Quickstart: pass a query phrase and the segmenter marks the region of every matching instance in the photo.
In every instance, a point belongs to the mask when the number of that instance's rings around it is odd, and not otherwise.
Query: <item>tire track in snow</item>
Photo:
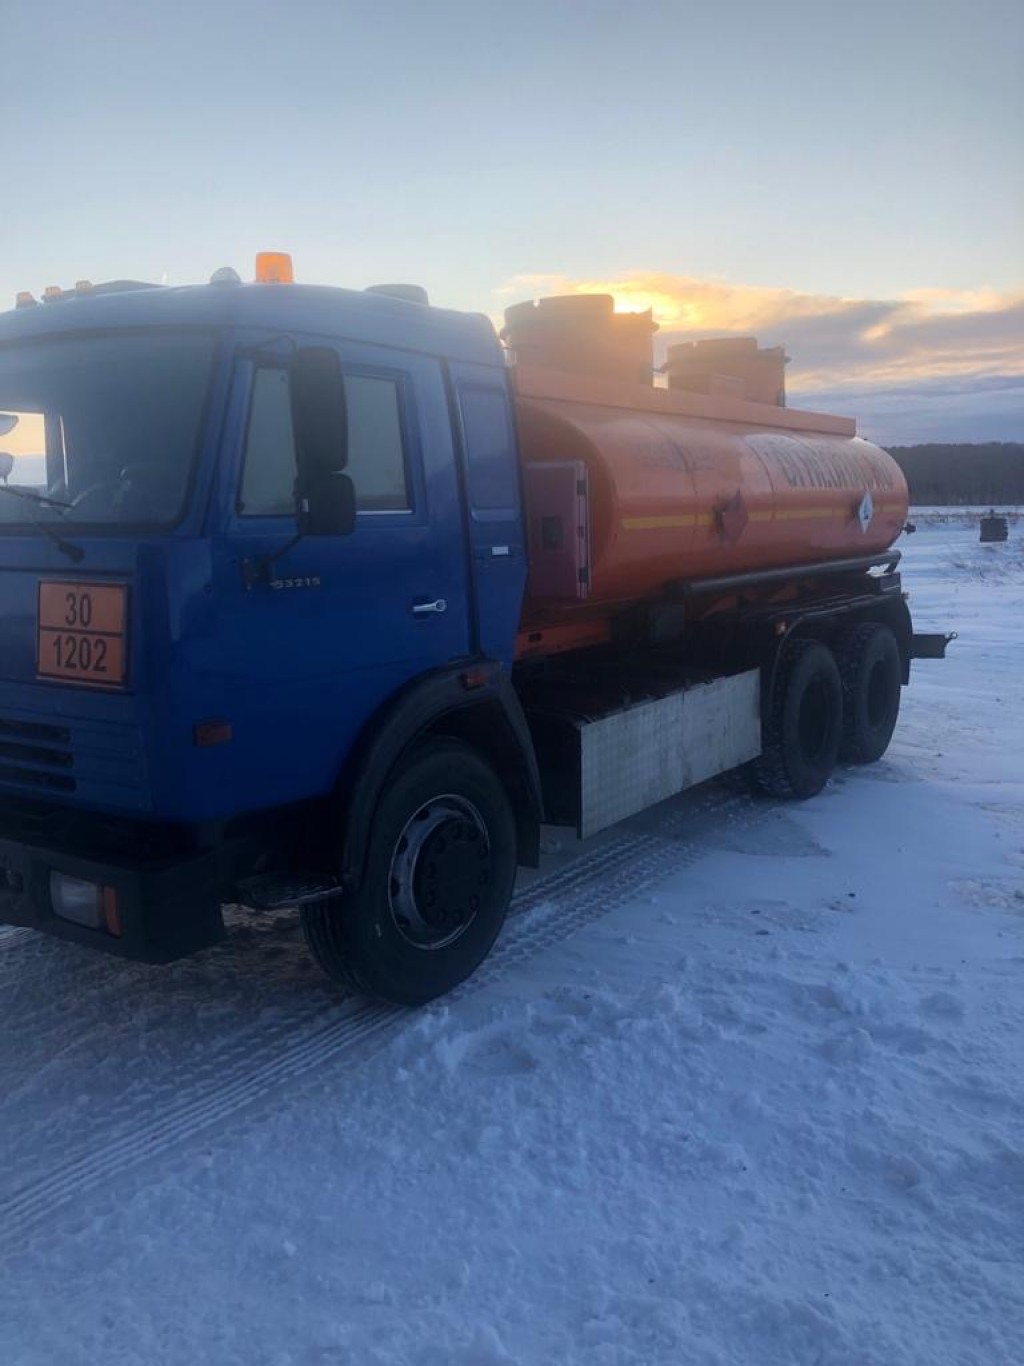
[[[357,1065],[416,1017],[407,1010],[352,998],[340,1004],[325,1005],[316,1019],[287,1020],[268,1038],[266,1029],[236,1031],[222,1041],[220,1063],[230,1056],[231,1067],[219,1065],[217,1051],[205,1057],[202,1081],[192,1074],[174,1098],[153,1114],[153,1097],[128,1096],[133,1110],[121,1120],[99,1126],[76,1153],[14,1191],[0,1205],[0,1255],[9,1254],[79,1198],[148,1161],[167,1156],[267,1100],[284,1086],[306,1078],[344,1053]],[[512,976],[522,965],[701,858],[708,849],[707,834],[740,817],[747,826],[765,820],[776,808],[729,794],[692,813],[671,811],[655,823],[653,834],[627,831],[594,852],[583,852],[519,892],[513,902],[511,916],[494,951],[475,976],[447,999],[454,1001]]]

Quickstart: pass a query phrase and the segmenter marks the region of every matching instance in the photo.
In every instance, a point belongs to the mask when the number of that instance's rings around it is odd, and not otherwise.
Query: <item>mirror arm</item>
[[[247,590],[257,586],[268,586],[271,581],[271,571],[274,565],[297,545],[305,536],[305,531],[301,529],[291,539],[277,550],[255,558],[245,558],[241,566],[244,585]]]

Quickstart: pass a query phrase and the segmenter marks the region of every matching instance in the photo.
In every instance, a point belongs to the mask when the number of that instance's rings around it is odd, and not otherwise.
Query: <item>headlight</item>
[[[113,935],[120,935],[121,929],[116,889],[56,872],[50,872],[50,896],[52,908],[55,914],[66,920],[92,929],[105,929]]]

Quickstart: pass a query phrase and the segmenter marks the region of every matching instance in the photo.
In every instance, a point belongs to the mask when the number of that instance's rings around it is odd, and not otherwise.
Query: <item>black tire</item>
[[[808,798],[822,790],[836,766],[842,734],[842,689],[838,667],[830,650],[817,640],[799,639],[783,645],[762,727],[763,752],[752,769],[758,787],[770,795],[787,798]]]
[[[419,744],[389,781],[379,801],[371,831],[362,888],[350,896],[312,903],[302,909],[303,930],[312,955],[328,975],[358,990],[400,1005],[420,1005],[448,992],[472,974],[488,954],[503,925],[512,894],[517,866],[516,822],[505,789],[489,764],[473,749],[459,741],[439,738]]]
[[[888,749],[898,718],[902,686],[902,662],[896,637],[888,627],[877,623],[864,623],[849,630],[840,638],[836,653],[843,689],[844,720],[840,759],[850,764],[865,764],[877,761]]]

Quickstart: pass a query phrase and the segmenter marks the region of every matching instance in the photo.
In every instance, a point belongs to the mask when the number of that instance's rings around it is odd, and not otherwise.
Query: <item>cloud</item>
[[[660,330],[656,338],[656,362],[673,342],[732,335],[756,335],[763,345],[784,345],[791,359],[786,384],[795,404],[806,407],[829,406],[858,414],[862,429],[883,440],[914,440],[918,428],[937,440],[947,427],[953,439],[968,439],[975,428],[979,439],[1024,439],[1024,294],[991,290],[922,289],[884,300],[851,298],[638,270],[610,279],[575,279],[559,275],[518,275],[498,292],[508,300],[554,293],[611,293],[620,312],[651,308]]]

